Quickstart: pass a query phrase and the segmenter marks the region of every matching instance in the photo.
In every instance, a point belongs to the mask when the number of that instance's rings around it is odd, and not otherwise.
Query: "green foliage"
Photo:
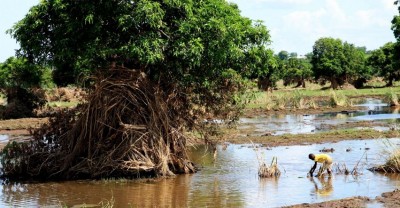
[[[9,57],[4,63],[0,64],[0,88],[7,97],[7,106],[1,111],[1,117],[5,119],[12,118],[17,118],[33,116],[33,110],[44,105],[45,104],[44,93],[35,89],[42,87],[48,87],[52,86],[51,71],[45,67],[41,67],[35,64],[29,63],[27,59],[21,58]]]
[[[253,70],[246,70],[246,77],[254,79],[258,79],[258,85],[259,89],[267,90],[268,89],[275,86],[276,82],[279,78],[278,63],[276,58],[275,58],[272,49],[267,49],[264,45],[259,47],[254,47],[246,53],[247,59],[246,57],[247,68],[251,69]]]
[[[10,57],[4,63],[0,64],[0,87],[3,88],[19,87],[27,89],[32,88],[44,86],[51,86],[52,84],[51,75],[51,71],[47,68],[36,65],[28,62],[28,60],[24,58],[20,58]]]
[[[343,43],[340,39],[328,38],[321,38],[315,42],[311,61],[312,65],[312,70],[316,79],[323,82],[330,81],[332,88],[337,89],[339,85],[341,85],[347,82],[351,83],[362,78],[366,80],[370,75],[370,71],[365,65],[366,57],[364,52],[353,45],[346,42]]]
[[[230,70],[234,70],[238,76],[271,77],[274,61],[270,51],[266,47],[270,41],[269,32],[262,22],[254,21],[240,15],[240,11],[236,5],[223,0],[208,0],[204,1],[182,0],[166,0],[162,1],[148,0],[131,1],[127,0],[122,0],[117,3],[111,0],[80,1],[50,0],[44,0],[31,9],[28,14],[8,31],[20,44],[21,48],[18,52],[18,56],[27,57],[29,61],[54,66],[56,83],[63,85],[76,81],[91,74],[96,70],[108,68],[113,65],[122,65],[128,68],[142,71],[152,80],[167,88],[172,85],[178,86],[192,96],[194,105],[217,105],[235,102],[233,91],[243,90],[220,86],[226,81],[223,75]],[[238,83],[229,86],[245,86]]]
[[[391,42],[387,43],[378,49],[372,51],[371,54],[368,59],[368,64],[372,69],[374,73],[375,74],[384,78],[387,82],[387,86],[392,86],[395,79],[399,78],[399,70],[396,69],[396,62],[395,54],[396,44]]]
[[[292,57],[285,61],[281,61],[280,67],[281,71],[281,76],[284,81],[284,85],[286,86],[295,83],[297,84],[296,87],[301,87],[299,86],[305,87],[305,82],[306,80],[311,78],[312,74],[310,60],[306,58],[300,58]]]

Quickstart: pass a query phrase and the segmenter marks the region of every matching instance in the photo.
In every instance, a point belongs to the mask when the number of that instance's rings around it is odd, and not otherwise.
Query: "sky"
[[[39,0],[1,0],[0,13],[0,63],[3,62],[8,58],[15,55],[15,50],[19,48],[19,46],[13,38],[8,34],[6,34],[6,30],[10,29],[16,22],[24,18],[24,17],[28,12],[31,7],[39,3]]]
[[[394,15],[398,14],[396,6],[393,4],[394,0],[227,0],[238,5],[242,15],[254,20],[262,20],[270,32],[272,42],[270,46],[276,53],[283,50],[290,52],[295,52],[302,55],[312,51],[312,47],[316,40],[322,37],[328,37],[339,38],[344,41],[360,46],[365,46],[369,50],[373,50],[378,48],[388,42],[395,41],[391,28],[391,21]],[[9,57],[15,55],[15,50],[20,47],[10,35],[5,33],[6,30],[11,28],[16,22],[23,18],[32,6],[38,4],[40,0],[2,0],[0,11],[0,62],[4,62]]]
[[[272,42],[271,47],[277,53],[283,50],[290,52],[295,52],[301,55],[312,52],[312,47],[316,40],[322,37],[327,37],[338,38],[360,47],[365,46],[369,50],[373,50],[378,48],[389,42],[394,42],[395,40],[391,27],[391,21],[398,12],[393,0],[228,0],[238,5],[242,15],[254,20],[262,20],[270,32]]]

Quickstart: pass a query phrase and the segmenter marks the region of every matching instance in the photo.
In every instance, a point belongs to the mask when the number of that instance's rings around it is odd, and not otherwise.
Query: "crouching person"
[[[313,174],[317,166],[317,163],[322,163],[322,168],[320,168],[318,173],[317,176],[321,176],[325,169],[330,176],[332,173],[332,165],[333,161],[331,157],[329,155],[325,154],[319,154],[313,155],[315,154],[309,154],[309,159],[310,159],[316,162],[315,163],[313,167],[309,170],[310,177],[313,177]]]

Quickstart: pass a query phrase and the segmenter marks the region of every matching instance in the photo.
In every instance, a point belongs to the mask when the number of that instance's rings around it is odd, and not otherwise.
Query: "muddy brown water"
[[[239,145],[228,145],[225,151],[222,146],[218,146],[216,158],[203,147],[198,147],[192,150],[192,159],[202,168],[198,173],[189,175],[180,175],[173,178],[150,182],[141,182],[126,180],[105,180],[93,181],[89,180],[60,182],[34,183],[3,183],[0,187],[0,207],[88,207],[101,205],[112,204],[116,207],[279,207],[287,205],[306,203],[313,203],[355,196],[365,196],[373,198],[384,192],[390,191],[400,187],[400,175],[385,175],[368,171],[367,168],[383,163],[391,150],[400,147],[400,138],[393,139],[351,140],[334,143],[318,144],[303,146],[285,146],[268,149],[260,147],[256,149],[251,144]],[[277,119],[283,119],[279,127],[284,132],[289,132],[295,129],[299,133],[303,130],[318,130],[318,123],[334,123],[348,122],[359,119],[367,119],[375,115],[382,115],[384,122],[397,122],[397,112],[376,100],[364,103],[366,110],[361,112],[346,112],[339,114],[302,115],[301,119],[293,119],[293,115],[286,115],[281,118],[276,118],[270,121],[278,124]],[[324,148],[332,148],[336,151],[329,153],[334,159],[336,166],[343,168],[344,163],[351,171],[355,166],[361,174],[357,176],[345,175],[337,171],[332,177],[316,178],[307,178],[307,173],[313,164],[308,158],[308,153],[317,153]],[[275,155],[278,159],[278,164],[283,174],[278,178],[272,179],[262,179],[258,177],[259,157],[268,164]],[[261,129],[271,128],[268,120],[258,121],[259,118],[247,119],[248,123],[258,123]],[[8,141],[7,136],[0,136],[0,143]],[[243,122],[240,127],[244,128],[247,124]],[[306,127],[305,124],[315,127]],[[304,125],[299,127],[295,125]]]
[[[0,202],[0,207],[40,207],[94,205],[100,202],[107,203],[113,201],[115,207],[275,207],[303,203],[312,203],[354,196],[365,196],[373,198],[384,192],[393,190],[400,186],[400,175],[385,175],[368,171],[367,168],[384,162],[389,140],[392,147],[399,147],[400,139],[394,139],[387,140],[355,140],[324,144],[304,146],[275,147],[270,150],[258,148],[258,155],[261,155],[268,164],[273,156],[277,156],[282,175],[276,179],[260,179],[257,174],[258,164],[257,154],[252,145],[230,145],[224,150],[219,145],[216,159],[203,148],[199,147],[193,151],[193,159],[202,166],[202,170],[195,174],[189,175],[180,175],[172,179],[165,179],[155,182],[140,183],[126,180],[80,181],[37,183],[23,183],[5,184],[1,185]],[[344,164],[351,170],[358,163],[359,176],[352,176],[336,173],[332,177],[316,178],[308,178],[306,174],[314,162],[308,160],[308,153],[315,153],[324,148],[332,148],[336,150],[331,154],[335,163]]]

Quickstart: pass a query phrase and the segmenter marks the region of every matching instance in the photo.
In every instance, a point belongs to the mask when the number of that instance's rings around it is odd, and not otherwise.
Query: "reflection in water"
[[[356,196],[365,196],[373,198],[384,192],[391,191],[400,186],[400,175],[384,175],[367,171],[366,168],[376,164],[381,164],[385,159],[382,155],[382,151],[388,149],[381,140],[353,140],[335,143],[323,144],[316,144],[305,146],[275,147],[270,150],[260,148],[259,150],[267,161],[274,156],[278,157],[279,167],[282,171],[280,178],[262,179],[258,178],[258,160],[252,145],[230,145],[225,149],[218,145],[218,159],[213,161],[213,154],[200,147],[194,150],[191,157],[202,167],[198,173],[190,175],[180,175],[175,178],[149,182],[141,182],[125,180],[77,181],[38,183],[9,183],[1,186],[0,207],[23,207],[70,206],[86,204],[97,204],[102,201],[115,200],[114,207],[279,207],[287,205],[318,202]],[[354,167],[359,163],[366,163],[361,175],[357,177],[350,177],[340,174],[335,174],[330,178],[307,178],[309,160],[308,152],[316,152],[327,145],[337,150],[331,154],[337,163],[346,163],[347,167]],[[400,139],[390,139],[391,143],[397,147],[400,143]],[[364,147],[369,147],[368,157],[362,157],[366,151]],[[351,148],[350,153],[345,150]]]
[[[157,182],[143,183],[128,181],[79,181],[39,183],[30,184],[12,183],[2,185],[1,207],[41,207],[51,205],[65,206],[69,207],[81,204],[97,204],[100,202],[107,202],[115,199],[114,207],[187,207],[188,195],[191,175],[185,175],[176,179],[168,180],[168,179]]]
[[[361,121],[378,121],[371,126],[371,127],[378,130],[389,130],[389,128],[381,126],[388,123],[398,122],[400,119],[399,108],[394,108],[390,107],[385,103],[378,99],[369,99],[361,101],[363,102],[356,105],[364,108],[364,110],[351,112],[347,111],[339,112],[334,112],[311,115],[283,114],[262,115],[254,118],[240,118],[241,129],[253,129],[254,131],[245,133],[256,136],[259,135],[265,135],[267,131],[273,135],[281,135],[287,133],[294,134],[303,133],[307,133],[311,134],[317,132],[326,131],[326,126],[332,126]]]
[[[314,177],[309,177],[310,180],[314,185],[315,190],[314,191],[318,196],[327,197],[331,195],[333,191],[332,178],[332,176],[327,176],[329,177],[317,177],[316,180],[319,181],[319,185],[315,180]]]

